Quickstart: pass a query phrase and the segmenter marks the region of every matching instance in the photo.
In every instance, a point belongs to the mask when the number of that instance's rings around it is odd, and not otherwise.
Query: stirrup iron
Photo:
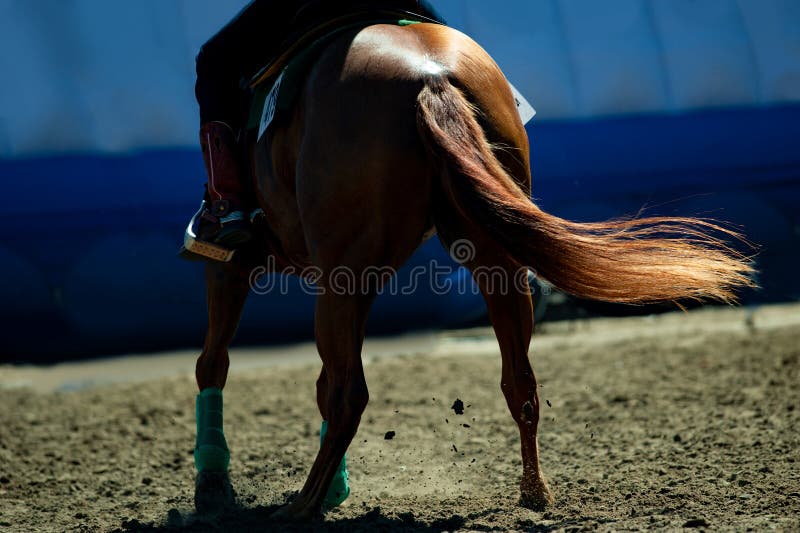
[[[184,248],[189,252],[214,260],[224,262],[230,262],[234,256],[235,250],[226,248],[215,244],[203,241],[197,239],[194,229],[197,219],[204,212],[206,204],[205,199],[201,204],[200,208],[191,219],[186,229],[184,239]]]

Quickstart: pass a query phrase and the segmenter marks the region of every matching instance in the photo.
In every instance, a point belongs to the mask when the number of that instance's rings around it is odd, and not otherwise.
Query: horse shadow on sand
[[[390,515],[376,505],[370,509],[364,504],[363,514],[351,518],[333,515],[333,519],[325,520],[320,516],[310,521],[298,522],[272,516],[282,505],[292,500],[297,492],[285,492],[282,496],[283,504],[263,505],[253,505],[255,497],[240,499],[232,487],[229,477],[225,474],[200,476],[196,479],[195,506],[206,511],[201,513],[192,512],[184,513],[174,508],[169,510],[165,518],[158,523],[154,522],[145,523],[135,519],[125,519],[113,533],[136,532],[192,533],[197,532],[222,531],[248,532],[252,531],[323,532],[348,532],[398,531],[423,533],[461,530],[469,522],[503,512],[503,508],[490,508],[468,513],[464,516],[457,514],[446,517],[422,520],[409,511],[398,513],[390,510]],[[516,523],[515,531],[545,532],[578,524],[581,520],[565,520],[543,524],[527,519]],[[502,529],[484,525],[469,524],[469,530],[492,531]]]
[[[225,531],[248,532],[280,531],[293,532],[354,532],[397,531],[426,533],[459,530],[466,524],[466,518],[457,515],[428,522],[417,520],[412,513],[402,513],[396,516],[388,516],[378,507],[374,507],[358,517],[350,518],[342,518],[326,521],[321,518],[305,522],[295,522],[276,519],[271,516],[281,505],[247,507],[238,505],[216,514],[181,513],[172,508],[161,523],[144,523],[134,519],[125,521],[114,532],[180,533],[221,532]]]
[[[326,521],[321,518],[306,522],[294,522],[277,519],[270,516],[282,505],[256,506],[249,507],[238,504],[222,512],[211,514],[182,513],[172,508],[161,523],[144,523],[134,519],[125,521],[113,533],[141,532],[146,533],[190,533],[235,531],[240,532],[254,532],[277,531],[293,533],[308,532],[395,532],[427,533],[460,530],[466,526],[468,521],[502,511],[496,508],[469,513],[464,516],[458,514],[429,521],[418,520],[411,511],[388,516],[380,507],[374,507],[358,517],[348,518],[343,517]],[[538,524],[531,520],[523,520],[516,525],[515,530],[531,532],[548,532],[571,527],[579,529],[588,517],[575,519],[559,520],[545,524]],[[505,531],[506,527],[498,528],[470,524],[469,531]],[[606,520],[599,519],[600,524]]]

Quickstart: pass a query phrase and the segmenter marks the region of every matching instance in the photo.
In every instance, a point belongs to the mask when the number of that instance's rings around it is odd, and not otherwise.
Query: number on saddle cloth
[[[281,86],[286,70],[285,68],[275,81],[269,93],[267,94],[259,124],[259,129],[257,139],[259,141],[269,125],[270,125],[275,115]]]

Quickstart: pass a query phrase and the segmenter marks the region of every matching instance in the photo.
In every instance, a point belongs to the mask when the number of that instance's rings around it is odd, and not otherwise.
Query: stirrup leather
[[[230,262],[234,255],[235,251],[209,242],[198,240],[194,230],[198,217],[202,215],[206,207],[206,202],[203,201],[199,209],[191,219],[186,229],[184,239],[184,248],[190,252],[214,260],[224,262]]]

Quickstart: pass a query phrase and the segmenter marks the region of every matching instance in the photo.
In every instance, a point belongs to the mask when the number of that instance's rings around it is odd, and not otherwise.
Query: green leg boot
[[[217,514],[235,506],[235,495],[227,472],[230,456],[223,430],[222,403],[222,391],[217,388],[207,388],[196,396],[196,406],[197,435],[194,453],[194,459],[198,473],[196,477],[194,501],[196,511],[200,514]]]
[[[195,465],[199,473],[206,472],[227,472],[229,463],[230,455],[223,431],[223,401],[221,389],[211,387],[203,390],[196,396],[196,413],[197,433],[194,454]]]
[[[350,493],[349,481],[348,480],[349,476],[346,464],[346,456],[343,456],[342,460],[338,467],[329,487],[323,503],[324,509],[329,509],[338,506],[346,500]],[[324,440],[327,430],[327,421],[323,421],[320,432],[320,445]]]

